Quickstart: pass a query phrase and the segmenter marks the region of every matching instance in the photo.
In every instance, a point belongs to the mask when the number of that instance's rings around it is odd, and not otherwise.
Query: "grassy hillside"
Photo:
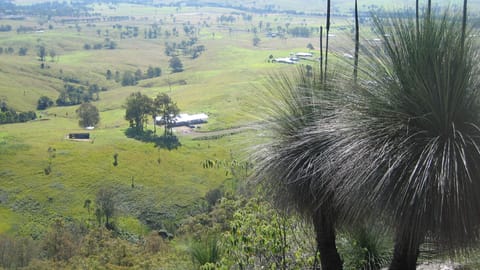
[[[249,125],[255,121],[258,107],[251,106],[258,100],[258,90],[269,73],[295,68],[289,65],[269,63],[269,56],[286,57],[292,52],[307,51],[306,47],[310,42],[318,49],[318,38],[267,38],[265,27],[261,30],[258,24],[285,27],[285,21],[291,22],[289,27],[320,24],[319,18],[276,15],[261,17],[254,15],[252,21],[243,21],[238,15],[235,23],[218,23],[216,18],[232,11],[228,9],[197,9],[185,8],[172,14],[171,8],[148,8],[136,5],[119,5],[113,10],[104,5],[97,5],[95,10],[106,16],[135,16],[126,21],[67,24],[56,22],[54,18],[42,27],[35,19],[23,21],[2,21],[0,24],[11,24],[15,29],[21,25],[42,28],[42,31],[17,34],[13,31],[0,33],[0,48],[14,48],[14,54],[0,54],[0,98],[18,111],[35,110],[38,97],[45,95],[55,100],[67,81],[75,79],[76,85],[87,86],[94,83],[107,88],[93,104],[100,109],[101,124],[91,133],[92,142],[67,141],[66,134],[73,132],[83,132],[79,127],[75,112],[78,106],[53,107],[37,112],[40,120],[19,124],[0,125],[0,233],[41,236],[54,217],[59,217],[94,222],[94,215],[83,206],[86,199],[94,200],[98,189],[105,186],[115,191],[119,212],[117,223],[122,230],[142,234],[149,225],[171,229],[187,215],[198,212],[204,205],[203,196],[211,189],[224,185],[231,187],[233,179],[222,170],[205,170],[200,163],[206,159],[246,159],[249,146],[257,139],[255,132],[241,129],[239,134],[223,136],[208,136],[208,132]],[[183,112],[192,113],[204,112],[209,115],[209,123],[198,130],[211,139],[198,140],[199,133],[195,136],[177,131],[182,147],[172,151],[157,148],[152,144],[131,139],[124,135],[129,123],[124,120],[126,98],[136,90],[154,98],[158,93],[166,92],[175,100]],[[180,55],[186,71],[171,74],[168,63],[169,57],[164,54],[166,41],[179,42],[191,39],[182,32],[185,24],[198,26],[196,38],[206,49],[197,59]],[[144,73],[149,66],[160,67],[163,71],[160,77],[138,81],[137,85],[124,87],[119,83],[105,78],[106,70],[121,73],[141,69]],[[162,32],[178,29],[179,37],[144,39],[144,33],[154,22],[161,23]],[[47,56],[45,69],[41,68],[37,53],[39,45],[56,52],[56,57]],[[86,50],[84,44],[105,43],[107,38],[116,42],[116,49]],[[127,27],[138,27],[139,37],[121,39],[121,32]],[[252,27],[256,27],[261,40],[258,46],[252,46]],[[22,47],[28,48],[26,56],[19,56],[17,52]],[[113,166],[113,154],[118,154],[118,166]],[[44,169],[51,165],[51,173],[46,174]],[[316,64],[306,60],[304,64]],[[206,26],[200,26],[205,21]]]

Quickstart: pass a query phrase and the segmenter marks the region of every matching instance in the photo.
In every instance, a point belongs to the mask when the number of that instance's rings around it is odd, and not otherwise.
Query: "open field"
[[[53,20],[45,24],[49,29],[39,26],[35,20],[17,21],[2,21],[0,24],[39,27],[42,31],[22,33],[8,32],[0,33],[0,48],[14,47],[14,54],[1,54],[0,97],[18,111],[35,110],[38,98],[45,95],[55,100],[65,84],[65,78],[74,79],[82,85],[95,84],[109,89],[99,94],[99,100],[92,103],[100,110],[101,123],[91,134],[93,139],[90,143],[66,140],[67,133],[83,131],[78,127],[75,111],[79,106],[53,107],[37,112],[40,119],[30,123],[0,125],[0,233],[40,236],[54,217],[72,218],[77,220],[94,219],[84,206],[85,199],[94,200],[98,188],[108,186],[115,191],[120,201],[121,214],[117,222],[124,230],[139,233],[146,229],[136,218],[145,215],[153,215],[163,227],[172,228],[183,218],[202,207],[203,196],[209,190],[231,182],[231,177],[220,171],[202,169],[201,162],[206,159],[228,160],[233,159],[243,160],[247,158],[247,151],[256,139],[255,131],[247,129],[233,135],[227,133],[197,141],[194,136],[178,134],[182,147],[171,151],[155,148],[153,143],[146,143],[125,137],[128,122],[124,120],[126,99],[132,92],[139,91],[151,97],[166,91],[185,113],[205,112],[209,115],[209,123],[201,127],[202,132],[229,129],[247,125],[258,120],[258,108],[250,104],[258,104],[258,92],[269,74],[294,68],[294,66],[270,63],[269,56],[284,57],[293,52],[304,51],[310,42],[317,49],[320,43],[314,34],[311,38],[270,38],[260,26],[284,27],[287,20],[290,27],[305,25],[319,26],[323,17],[302,17],[281,14],[262,17],[253,14],[252,21],[244,21],[237,15],[235,23],[217,23],[217,16],[232,14],[232,9],[216,8],[184,8],[177,10],[170,8],[153,8],[122,4],[111,9],[106,5],[98,5],[93,8],[104,16],[131,16],[128,20],[116,22],[101,21],[93,23],[60,23]],[[171,74],[168,64],[169,57],[164,54],[165,42],[179,42],[190,39],[182,30],[185,23],[199,27],[195,36],[206,49],[197,59],[180,55],[185,71]],[[150,66],[161,67],[163,76],[139,81],[137,85],[123,87],[120,83],[104,78],[107,70],[122,74],[126,71],[145,70]],[[160,24],[163,32],[178,28],[178,37],[145,39],[144,32],[154,23]],[[84,50],[84,44],[104,43],[106,39],[116,41],[116,49]],[[39,45],[56,52],[56,57],[46,56],[46,69],[41,69],[37,53]],[[139,27],[138,36],[122,38],[122,31],[127,27]],[[261,40],[257,47],[252,44],[254,26]],[[16,53],[21,46],[29,49],[24,57]],[[118,166],[112,166],[114,154],[118,154]],[[51,173],[47,175],[44,170],[50,163]],[[54,158],[47,149],[55,149]],[[347,24],[343,18],[338,23]],[[305,64],[316,65],[306,60]]]

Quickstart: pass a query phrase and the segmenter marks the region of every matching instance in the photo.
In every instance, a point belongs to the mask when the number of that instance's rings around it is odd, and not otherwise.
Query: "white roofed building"
[[[174,122],[170,124],[175,127],[176,126],[186,126],[205,123],[208,121],[208,117],[209,116],[204,113],[195,114],[191,115],[184,113],[182,113],[175,117],[172,122]],[[157,116],[155,119],[158,124],[164,124],[163,119],[161,116]]]

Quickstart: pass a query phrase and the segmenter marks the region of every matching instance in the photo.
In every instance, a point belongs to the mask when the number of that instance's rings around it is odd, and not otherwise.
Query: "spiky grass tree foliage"
[[[256,153],[256,160],[257,168],[255,178],[263,181],[262,182],[279,206],[288,210],[296,210],[312,221],[316,233],[317,247],[320,254],[322,269],[331,270],[342,269],[342,263],[335,244],[335,234],[336,212],[333,203],[333,190],[323,189],[321,197],[312,190],[313,182],[318,181],[325,181],[329,179],[320,179],[316,167],[312,165],[314,160],[323,153],[323,149],[329,145],[329,131],[319,135],[313,144],[304,143],[303,138],[305,132],[313,127],[316,119],[332,117],[333,107],[319,105],[317,101],[323,100],[322,96],[327,94],[332,85],[321,82],[314,76],[306,73],[304,69],[298,69],[297,74],[272,76],[268,87],[271,95],[266,98],[266,105],[268,113],[268,121],[267,128],[271,133],[272,140],[267,144],[262,146]]]
[[[377,270],[382,269],[383,266],[388,264],[391,258],[391,240],[387,233],[383,227],[377,226],[379,224],[370,224],[367,226],[359,226],[348,231],[342,234],[339,243],[339,250],[342,255],[345,270]]]
[[[323,174],[324,178],[336,180],[330,182],[328,189],[335,190],[335,203],[342,206],[342,218],[354,220],[373,212],[389,221],[395,229],[395,249],[390,269],[415,270],[420,245],[427,240],[449,250],[457,250],[467,247],[479,239],[480,211],[480,125],[478,54],[473,48],[471,40],[463,40],[461,21],[448,15],[441,17],[432,15],[420,20],[418,33],[414,20],[391,19],[375,20],[376,27],[384,42],[384,54],[377,57],[365,75],[370,78],[350,96],[352,103],[331,122],[317,121],[317,133],[333,127],[336,133],[323,155],[312,164]],[[326,182],[315,182],[314,193],[320,194]],[[315,142],[315,135],[309,135],[301,140]]]

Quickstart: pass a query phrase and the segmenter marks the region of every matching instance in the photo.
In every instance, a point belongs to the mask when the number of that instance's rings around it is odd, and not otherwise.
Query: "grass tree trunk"
[[[417,259],[419,251],[418,247],[414,248],[409,248],[408,246],[404,246],[403,243],[396,242],[394,249],[393,258],[389,268],[389,270],[416,270]]]
[[[414,235],[414,232],[407,232],[403,231],[403,232],[397,234],[393,253],[393,257],[390,265],[389,270],[415,270],[416,268],[420,245],[422,241],[419,237]]]
[[[330,216],[331,209],[324,208],[317,211],[313,214],[313,221],[314,229],[316,234],[317,248],[320,254],[321,270],[339,270],[343,269],[343,264],[339,254],[336,247],[335,236],[336,238],[333,218]]]

